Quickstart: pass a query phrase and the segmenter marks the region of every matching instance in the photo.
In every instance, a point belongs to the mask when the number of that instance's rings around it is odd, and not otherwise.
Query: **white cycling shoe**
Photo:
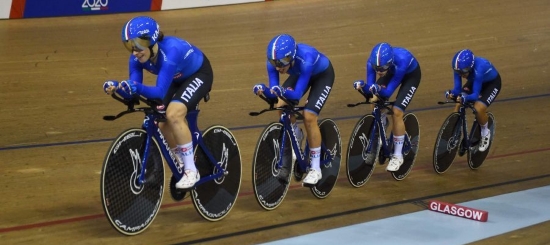
[[[386,167],[386,171],[394,172],[399,170],[400,166],[404,163],[404,161],[403,157],[392,156],[390,161],[389,162],[388,166]]]
[[[314,169],[309,169],[309,170],[306,176],[303,181],[303,185],[305,186],[309,186],[316,185],[318,181],[322,178],[322,172]]]
[[[200,175],[198,171],[197,172],[190,170],[185,170],[183,177],[178,181],[175,185],[177,189],[188,189],[193,187],[200,178]]]

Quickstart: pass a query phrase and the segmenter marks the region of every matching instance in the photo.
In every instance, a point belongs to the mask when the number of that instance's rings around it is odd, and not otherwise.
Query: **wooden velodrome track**
[[[138,113],[113,122],[102,121],[103,116],[117,113],[125,108],[103,93],[101,87],[106,79],[122,79],[126,78],[128,53],[120,42],[120,27],[137,13],[79,17],[9,20],[0,21],[1,76],[0,81],[0,244],[162,244],[201,242],[215,244],[253,244],[423,210],[409,201],[430,198],[457,203],[550,184],[548,129],[549,109],[550,3],[546,0],[518,1],[513,0],[417,1],[310,0],[306,1],[280,1],[149,13],[160,23],[165,34],[180,36],[200,47],[211,60],[215,73],[215,80],[210,102],[202,104],[199,125],[203,129],[212,124],[223,124],[232,130],[240,145],[243,164],[241,193],[233,210],[223,221],[207,222],[197,214],[189,199],[177,204],[166,194],[159,214],[147,231],[135,237],[126,237],[116,232],[104,217],[100,199],[99,176],[104,157],[112,139],[124,129],[141,126],[142,118]],[[333,193],[325,200],[318,199],[294,182],[282,205],[274,211],[265,211],[255,202],[251,181],[251,161],[257,138],[266,124],[276,119],[276,115],[248,116],[248,112],[263,109],[266,105],[251,93],[252,84],[267,81],[265,66],[265,48],[271,37],[282,32],[290,33],[300,42],[313,45],[330,58],[335,68],[336,78],[333,90],[320,117],[334,118],[341,131],[344,155],[339,179]],[[372,46],[381,41],[408,48],[419,59],[423,75],[421,85],[409,108],[418,115],[421,131],[420,151],[412,173],[403,181],[397,182],[379,166],[367,184],[361,188],[354,188],[348,183],[345,172],[345,154],[350,133],[358,118],[368,112],[367,107],[346,108],[346,104],[361,101],[362,97],[352,89],[351,82],[365,77],[365,62]],[[488,158],[479,170],[471,171],[460,157],[446,174],[438,175],[432,170],[432,151],[437,132],[451,108],[435,104],[452,84],[451,59],[456,50],[469,47],[478,55],[490,59],[501,73],[504,85],[496,103],[489,108],[497,118],[496,138]],[[550,222],[541,224],[480,241],[475,244],[548,244]],[[146,76],[148,84],[154,81],[152,76]]]

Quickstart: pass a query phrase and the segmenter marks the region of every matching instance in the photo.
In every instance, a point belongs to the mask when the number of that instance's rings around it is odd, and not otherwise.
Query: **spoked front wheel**
[[[321,158],[321,163],[326,162],[326,163],[320,165],[322,174],[322,178],[318,182],[318,183],[310,188],[314,196],[318,198],[326,198],[331,192],[338,178],[341,161],[341,139],[338,127],[332,119],[323,119],[319,124],[323,146]],[[332,159],[329,161],[326,159]]]
[[[346,169],[348,180],[353,187],[362,187],[368,180],[372,174],[376,165],[375,161],[379,151],[380,151],[380,141],[377,139],[370,139],[372,134],[375,117],[369,114],[362,117],[356,124],[353,130],[348,144],[346,164]]]
[[[458,112],[453,112],[446,118],[442,125],[435,142],[433,157],[433,166],[436,173],[441,174],[445,172],[449,169],[455,158],[459,148],[461,133],[461,125],[460,116]]]
[[[152,223],[158,213],[161,206],[164,190],[164,166],[161,153],[157,142],[153,138],[149,147],[148,156],[145,169],[144,183],[140,183],[139,179],[143,166],[143,154],[145,150],[147,135],[145,131],[141,129],[128,129],[121,134],[113,141],[105,158],[101,174],[101,182],[100,186],[102,202],[106,216],[112,226],[119,232],[125,235],[136,235],[147,229]]]
[[[488,127],[491,134],[488,148],[483,152],[479,151],[478,147],[481,140],[481,130],[477,122],[474,122],[471,132],[471,146],[468,151],[468,166],[472,169],[476,169],[480,167],[483,163],[487,156],[492,145],[495,133],[496,122],[494,116],[491,112],[488,112]]]
[[[418,120],[416,116],[411,113],[407,113],[403,118],[405,126],[406,132],[406,139],[403,146],[402,150],[404,159],[403,163],[397,171],[391,172],[392,177],[396,180],[400,181],[406,178],[412,169],[414,165],[418,150],[420,137],[420,132]]]
[[[191,193],[195,208],[200,215],[207,220],[212,221],[217,221],[223,219],[231,210],[234,206],[240,190],[242,169],[241,157],[239,147],[235,137],[227,128],[219,125],[214,125],[204,131],[202,140],[208,151],[217,162],[216,163],[223,169],[224,173],[219,177],[196,186]],[[219,171],[208,157],[205,151],[202,147],[197,146],[195,149],[196,165],[202,178],[219,173]]]
[[[252,178],[254,193],[260,206],[266,210],[274,210],[281,204],[288,191],[291,177],[290,174],[292,167],[292,155],[290,139],[288,135],[284,134],[286,136],[284,148],[285,152],[282,157],[280,153],[283,142],[283,125],[277,122],[273,122],[264,129],[257,143],[253,159],[252,174]],[[288,167],[286,174],[281,173],[278,163],[282,160],[282,165]]]

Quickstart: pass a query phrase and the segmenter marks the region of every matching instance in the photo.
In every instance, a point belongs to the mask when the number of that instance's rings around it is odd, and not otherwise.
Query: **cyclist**
[[[129,20],[122,28],[122,41],[126,48],[131,54],[129,58],[129,78],[120,82],[114,81],[108,81],[104,83],[103,88],[107,95],[116,92],[127,99],[137,95],[152,99],[159,99],[163,101],[166,116],[167,122],[158,124],[171,149],[171,154],[176,155],[178,169],[183,172],[183,176],[176,184],[176,188],[183,189],[191,188],[200,179],[200,175],[195,165],[192,140],[190,130],[185,119],[186,114],[197,107],[200,100],[206,96],[211,89],[213,81],[213,72],[209,61],[202,51],[195,46],[184,40],[173,36],[165,36],[154,19],[144,16],[139,16]],[[156,75],[156,84],[152,86],[143,84],[143,69]]]
[[[392,113],[393,125],[392,129],[393,137],[393,154],[386,169],[388,171],[397,171],[404,162],[402,153],[402,149],[406,130],[403,120],[404,112],[415,94],[420,83],[421,77],[421,70],[418,62],[411,52],[404,48],[398,47],[393,47],[388,43],[383,42],[375,45],[372,50],[366,65],[367,74],[366,78],[367,82],[361,80],[355,81],[353,85],[355,89],[359,90],[363,93],[372,97],[369,101],[374,102],[380,99],[388,100],[399,86],[400,86],[395,102],[392,108]],[[382,122],[387,125],[386,113],[382,113]]]
[[[487,109],[498,95],[501,89],[501,78],[498,72],[491,62],[484,58],[475,56],[471,50],[464,49],[457,52],[452,59],[452,67],[454,71],[454,88],[445,92],[448,99],[453,99],[458,102],[465,103],[474,102],[474,108],[477,110],[476,119],[481,128],[481,140],[478,149],[481,153],[488,149],[491,133],[488,127],[488,122]],[[467,79],[466,83],[462,86],[462,78]],[[458,111],[460,105],[456,105],[455,111]]]
[[[317,120],[320,112],[325,104],[332,89],[335,77],[334,71],[330,60],[323,54],[313,47],[307,44],[297,43],[293,37],[287,34],[281,34],[274,37],[269,43],[267,49],[267,59],[266,63],[269,80],[269,89],[263,84],[258,84],[254,86],[254,93],[257,95],[263,95],[269,99],[276,99],[277,97],[282,97],[292,102],[297,104],[309,89],[309,93],[304,110],[304,122],[307,134],[307,140],[310,147],[309,155],[310,167],[306,176],[303,180],[304,187],[314,185],[322,178],[320,163],[321,141],[321,135]],[[291,120],[298,139],[304,138],[296,123],[296,118],[292,116]],[[280,176],[284,179],[288,176],[290,166],[283,166]],[[289,75],[285,82],[280,87],[279,82],[279,74],[287,74]],[[282,106],[286,103],[279,99],[276,106]]]

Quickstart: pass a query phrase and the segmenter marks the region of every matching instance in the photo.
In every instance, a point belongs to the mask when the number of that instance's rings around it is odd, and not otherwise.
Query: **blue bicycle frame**
[[[160,148],[161,152],[168,164],[172,172],[177,179],[181,179],[183,175],[183,168],[178,165],[180,164],[174,164],[177,162],[175,157],[170,150],[170,148],[157,124],[160,121],[165,121],[164,115],[159,114],[146,111],[146,115],[142,127],[147,133],[146,145],[143,154],[142,166],[139,178],[139,184],[145,184],[145,173],[146,165],[149,154],[149,149],[152,143],[151,137],[154,137],[158,142],[163,144],[165,146]],[[195,185],[196,186],[206,182],[220,177],[226,173],[217,162],[203,142],[202,139],[202,132],[198,129],[197,122],[198,114],[200,110],[193,110],[188,112],[186,118],[191,132],[194,137],[191,138],[194,146],[199,146],[205,153],[209,160],[214,166],[217,171],[213,174],[201,178]]]
[[[471,108],[475,116],[477,114],[477,110],[474,108],[472,103],[468,103],[468,104],[460,106],[459,109],[459,114],[461,126],[456,128],[457,131],[452,136],[457,137],[457,141],[460,140],[461,133],[462,131],[464,148],[467,149],[471,146],[470,138],[471,140],[471,135],[468,134],[467,127],[466,107]],[[473,131],[475,124],[473,124],[472,129],[469,133],[473,133]]]
[[[306,142],[305,151],[302,151],[297,140],[297,138],[293,128],[291,125],[289,109],[281,109],[282,111],[280,122],[283,124],[283,130],[284,134],[289,134],[291,141],[291,146],[296,154],[297,156],[297,162],[299,165],[301,171],[305,173],[309,164],[306,158],[306,154],[309,149],[309,145],[307,141]],[[283,156],[284,146],[286,142],[287,138],[283,136],[282,141],[282,146],[279,150],[279,156],[281,156]],[[329,153],[330,157],[321,161],[319,165],[323,165],[333,160],[333,155]],[[323,142],[321,142],[321,149],[322,155],[327,153],[327,149]],[[281,168],[282,166],[282,157],[278,160],[278,167]],[[294,107],[295,112],[296,111],[305,109],[303,107]]]
[[[382,143],[381,149],[386,157],[391,154],[389,144],[388,142],[392,142],[393,138],[393,133],[391,133],[389,138],[390,139],[386,138],[386,133],[384,128],[382,128],[381,111],[378,104],[375,101],[375,105],[372,114],[375,118],[375,122],[371,131],[369,139],[369,143],[366,152],[372,152],[373,141],[375,140],[376,132],[380,135]],[[407,153],[412,148],[409,137],[406,133],[402,150],[403,153]]]

